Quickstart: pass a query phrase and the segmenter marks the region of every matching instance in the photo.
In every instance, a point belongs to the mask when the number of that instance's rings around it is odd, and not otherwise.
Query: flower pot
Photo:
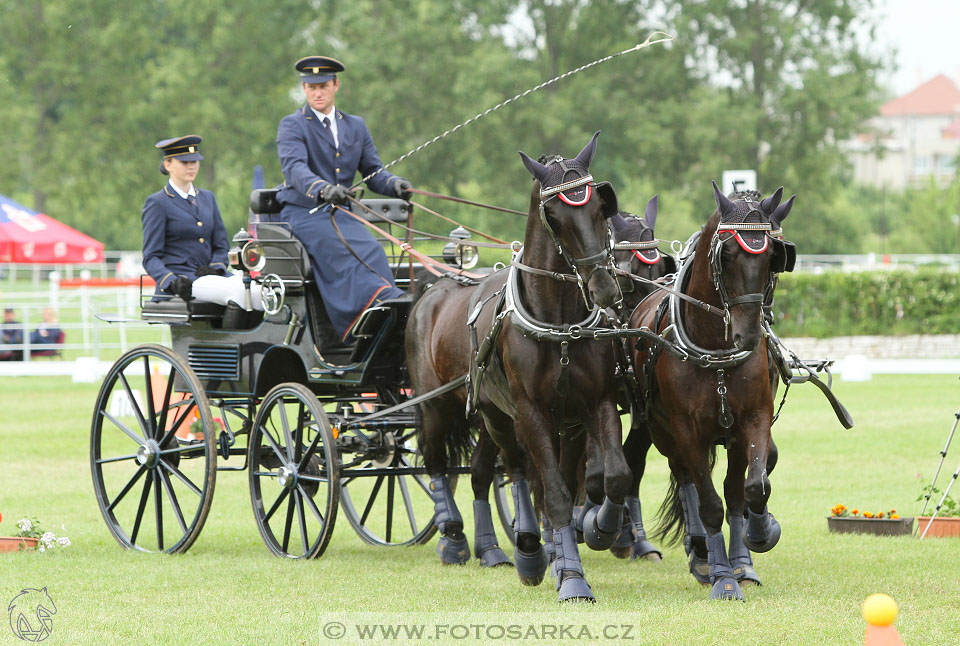
[[[931,517],[918,517],[917,535],[921,537],[926,530],[926,537],[960,537],[960,518],[954,517],[939,517],[933,518],[931,524]],[[926,529],[929,524],[929,530]]]
[[[893,519],[886,518],[880,519],[875,518],[827,516],[829,531],[835,533],[850,533],[884,535],[908,535],[912,533],[913,517]]]
[[[0,553],[5,552],[9,552],[32,549],[36,548],[39,541],[37,538],[9,537],[0,537]]]

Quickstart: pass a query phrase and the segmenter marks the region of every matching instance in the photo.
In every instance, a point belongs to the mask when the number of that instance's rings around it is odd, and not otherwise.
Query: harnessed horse
[[[654,444],[669,460],[672,476],[671,493],[664,505],[664,530],[686,527],[692,559],[706,559],[712,599],[744,599],[732,566],[747,549],[762,553],[774,547],[780,536],[780,526],[766,508],[771,489],[768,477],[772,444],[770,430],[773,414],[770,365],[762,325],[762,305],[771,297],[777,273],[793,270],[792,244],[782,241],[781,224],[791,210],[794,198],[781,205],[782,189],[762,201],[728,199],[713,185],[718,210],[708,219],[693,255],[683,264],[674,286],[689,303],[672,293],[657,293],[644,300],[631,315],[631,328],[647,327],[664,337],[663,344],[639,339],[634,344],[634,366],[640,371],[647,425]],[[731,536],[730,555],[726,551],[722,529],[724,506],[713,485],[711,475],[717,443],[725,445],[729,462],[723,488]]]
[[[603,308],[615,305],[620,293],[612,273],[611,238],[606,219],[617,213],[615,192],[607,183],[595,183],[588,170],[595,151],[597,133],[574,159],[554,158],[544,165],[521,153],[522,161],[534,178],[523,249],[508,267],[486,278],[476,289],[429,289],[412,309],[407,330],[408,367],[414,388],[421,392],[454,380],[469,368],[470,379],[466,387],[421,404],[422,421],[419,442],[430,477],[437,523],[448,544],[463,525],[446,478],[447,453],[466,444],[469,423],[451,423],[458,408],[478,413],[513,479],[515,564],[522,583],[535,586],[541,582],[548,564],[526,477],[527,455],[543,488],[543,510],[553,529],[554,567],[559,600],[596,600],[584,577],[571,517],[584,431],[595,441],[603,456],[604,503],[596,517],[596,528],[613,541],[619,528],[630,474],[621,449],[614,342],[583,337],[580,330],[604,323]]]

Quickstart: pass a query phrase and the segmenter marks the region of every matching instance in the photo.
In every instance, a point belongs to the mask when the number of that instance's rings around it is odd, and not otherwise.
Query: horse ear
[[[524,165],[531,174],[538,180],[542,179],[546,172],[546,166],[538,162],[527,155],[523,151],[518,151],[521,157]]]
[[[783,193],[783,187],[781,186],[769,197],[761,201],[760,206],[764,213],[771,214],[779,206]]]
[[[576,157],[575,160],[581,163],[588,169],[594,155],[596,148],[596,141],[601,131],[597,130],[594,134],[590,141],[580,152]]]
[[[712,180],[713,189],[714,189],[716,203],[721,215],[730,211],[734,207],[733,202],[726,197],[720,190],[715,181]]]
[[[646,205],[644,213],[644,218],[648,227],[652,230],[655,228],[655,224],[658,213],[658,193],[650,199]]]
[[[627,223],[621,212],[618,212],[609,218],[609,223],[612,230],[616,233],[622,231],[627,227]]]
[[[779,228],[782,224],[783,220],[785,220],[792,208],[796,195],[793,195],[787,202],[778,206],[770,216],[773,225]]]

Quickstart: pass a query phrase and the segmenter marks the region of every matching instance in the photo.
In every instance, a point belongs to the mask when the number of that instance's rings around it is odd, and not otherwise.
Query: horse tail
[[[669,545],[677,544],[686,532],[686,522],[680,494],[680,487],[675,475],[671,472],[667,494],[658,511],[658,526],[652,536],[656,540]],[[712,445],[709,451],[708,458],[709,472],[712,472],[717,459],[716,446]]]
[[[465,419],[452,422],[448,427],[448,431],[445,435],[445,445],[448,459],[448,463],[451,467],[458,466],[469,463],[470,456],[475,444],[475,440],[471,431],[471,423]]]
[[[685,531],[685,520],[680,495],[679,484],[675,477],[671,474],[667,493],[658,511],[658,528],[653,532],[652,539],[670,545],[677,544]]]

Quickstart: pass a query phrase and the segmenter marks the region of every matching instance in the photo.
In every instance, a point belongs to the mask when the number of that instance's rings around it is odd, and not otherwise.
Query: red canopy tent
[[[0,194],[0,263],[31,263],[44,264],[93,263],[102,262],[104,258],[104,244],[44,214],[37,213]]]

